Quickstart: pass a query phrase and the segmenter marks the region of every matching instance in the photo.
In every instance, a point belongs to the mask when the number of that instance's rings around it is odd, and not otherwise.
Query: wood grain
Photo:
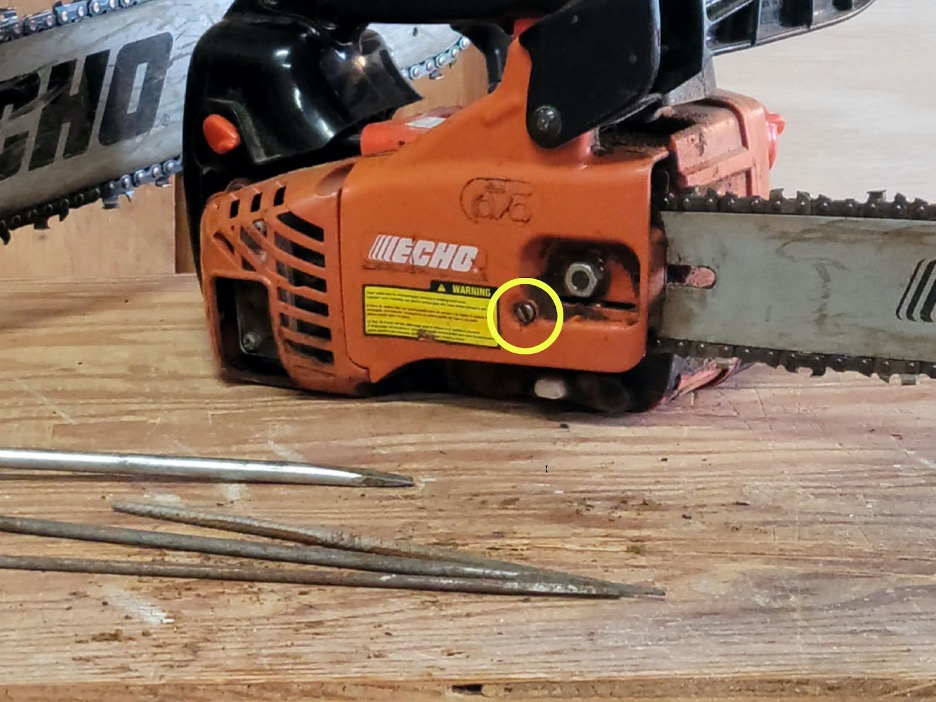
[[[571,699],[780,698],[799,688],[807,698],[872,699],[885,694],[931,696],[936,675],[936,541],[936,438],[931,429],[936,383],[907,388],[849,375],[817,379],[764,370],[748,372],[729,385],[649,415],[610,418],[443,397],[341,400],[220,382],[209,357],[197,285],[189,275],[113,283],[9,283],[0,288],[4,342],[0,355],[0,416],[8,445],[300,459],[405,472],[417,478],[417,489],[393,492],[270,486],[218,486],[60,476],[3,476],[0,503],[7,514],[145,527],[152,523],[108,511],[109,497],[144,497],[304,523],[333,524],[378,535],[460,546],[511,559],[627,581],[653,582],[669,590],[665,601],[578,602],[24,573],[0,573],[0,688],[9,699],[110,697],[292,699],[320,693],[324,699],[377,698],[394,693],[416,701],[459,691],[519,700],[561,695]],[[133,550],[0,534],[0,553],[86,556],[147,555]]]

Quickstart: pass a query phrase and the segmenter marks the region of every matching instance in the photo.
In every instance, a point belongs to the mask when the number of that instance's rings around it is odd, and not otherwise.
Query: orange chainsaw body
[[[526,52],[514,41],[501,85],[465,108],[369,125],[361,135],[362,156],[293,171],[263,182],[244,184],[211,198],[201,221],[201,274],[207,313],[216,359],[235,378],[345,395],[366,395],[408,369],[443,361],[447,371],[506,392],[516,372],[527,378],[568,371],[594,378],[634,373],[646,362],[667,279],[665,235],[654,216],[653,199],[663,180],[668,195],[713,190],[766,197],[776,147],[777,121],[757,100],[727,92],[699,102],[671,108],[646,131],[619,133],[609,147],[591,133],[557,149],[543,150],[527,137],[525,107],[531,64]],[[502,285],[522,277],[547,281],[562,303],[562,331],[552,344],[537,353],[517,353],[502,347],[487,324],[490,299]],[[503,293],[495,306],[494,328],[502,341],[521,350],[544,345],[556,328],[558,309],[545,289],[521,283]],[[602,289],[587,302],[568,296],[552,272],[564,262],[582,257],[602,262]],[[727,369],[700,362],[678,380],[670,395],[723,380]],[[245,341],[244,328],[257,329]]]

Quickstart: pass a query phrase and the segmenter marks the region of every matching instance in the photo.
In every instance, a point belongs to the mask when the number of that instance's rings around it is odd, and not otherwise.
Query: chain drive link
[[[873,219],[910,220],[936,222],[936,206],[920,199],[911,200],[899,194],[889,201],[884,191],[871,192],[866,200],[847,199],[835,200],[825,196],[813,197],[801,191],[794,197],[785,197],[783,190],[774,190],[768,198],[739,196],[711,191],[683,196],[667,194],[657,205],[662,212],[726,213],[746,215],[816,216]],[[724,360],[737,359],[745,363],[761,364],[795,373],[807,368],[815,376],[823,376],[827,371],[842,372],[856,372],[868,377],[878,376],[887,382],[896,375],[904,384],[915,384],[919,375],[936,379],[936,363],[895,359],[804,353],[795,350],[762,348],[705,342],[696,340],[658,338],[650,345],[654,351],[687,357]]]

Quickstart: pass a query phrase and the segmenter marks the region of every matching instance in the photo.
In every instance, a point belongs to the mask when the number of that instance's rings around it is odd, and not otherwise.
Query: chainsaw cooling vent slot
[[[286,327],[294,326],[297,331],[302,334],[327,341],[332,341],[332,333],[330,328],[306,322],[294,320],[284,313],[281,317],[281,324]]]
[[[324,242],[324,230],[321,228],[299,217],[291,212],[284,212],[278,216],[279,221],[286,226],[315,241],[322,243]]]
[[[325,233],[322,228],[291,212],[283,212],[276,216],[276,228],[271,232],[272,243],[277,252],[276,273],[288,286],[281,286],[277,296],[281,304],[279,320],[286,346],[296,353],[326,365],[334,365],[335,357],[329,346],[333,339],[333,331],[328,325],[331,310],[329,306]]]
[[[312,265],[318,268],[325,269],[325,256],[322,254],[305,247],[278,234],[275,237],[275,243],[278,248],[292,256]]]
[[[276,271],[294,287],[308,288],[317,292],[327,293],[327,283],[324,279],[310,275],[298,270],[289,268],[282,264],[278,264]],[[316,304],[320,304],[309,301],[309,305]],[[297,294],[297,298],[302,299]]]
[[[285,199],[286,187],[282,186],[277,190],[275,194],[273,203],[274,207],[280,207],[285,203]]]
[[[251,236],[250,232],[246,228],[242,227],[240,230],[240,239],[243,244],[255,254],[260,254],[262,247],[259,241],[257,241],[255,237]]]
[[[298,353],[316,360],[323,364],[330,365],[334,365],[334,353],[321,349],[297,343],[287,339],[286,345]]]
[[[297,294],[290,293],[284,290],[280,290],[279,300],[285,304],[292,305],[301,310],[324,317],[329,316],[329,308],[327,304],[310,299]]]

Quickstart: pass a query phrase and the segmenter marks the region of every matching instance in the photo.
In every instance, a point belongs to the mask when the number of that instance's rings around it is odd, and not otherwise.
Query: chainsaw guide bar
[[[792,218],[820,218],[826,225],[853,222],[857,224],[871,220],[889,220],[904,228],[917,221],[936,233],[936,207],[920,199],[911,200],[900,194],[888,201],[884,192],[872,192],[864,202],[853,199],[834,200],[824,196],[813,197],[800,191],[795,197],[785,197],[782,190],[774,190],[769,198],[722,195],[713,192],[681,197],[665,197],[658,205],[665,222],[668,212],[678,218],[680,213],[721,213],[727,217],[740,216],[745,218],[745,229],[758,230],[758,217],[777,215]],[[827,371],[859,373],[868,377],[876,375],[887,381],[897,375],[905,384],[913,384],[920,375],[936,379],[936,363],[928,361],[835,353],[810,353],[788,348],[764,348],[743,344],[722,343],[724,339],[671,338],[662,335],[650,345],[653,351],[703,359],[738,359],[747,363],[756,363],[793,372],[808,368],[814,377],[824,375]],[[929,332],[921,343],[933,343],[932,336],[936,329],[932,312],[936,304],[936,260],[929,262],[924,259],[906,271],[907,287],[901,289],[904,298],[893,300],[893,318],[918,323],[919,329]],[[921,235],[919,244],[922,248],[928,242]],[[880,264],[867,260],[869,268]],[[895,237],[900,228],[895,226]],[[764,228],[770,228],[765,219]]]

